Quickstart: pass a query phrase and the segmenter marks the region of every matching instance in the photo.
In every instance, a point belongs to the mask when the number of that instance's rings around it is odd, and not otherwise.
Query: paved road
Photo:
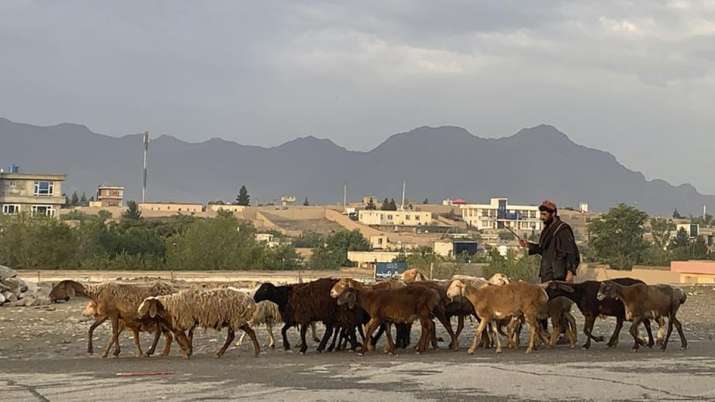
[[[0,401],[105,400],[109,401],[202,400],[392,400],[515,400],[552,399],[585,400],[715,400],[715,343],[694,341],[688,351],[680,351],[677,344],[671,342],[672,349],[664,353],[658,350],[644,350],[634,354],[624,342],[614,351],[597,344],[591,351],[561,347],[555,350],[541,350],[528,356],[522,351],[508,351],[498,356],[491,351],[480,350],[472,357],[463,352],[437,351],[418,356],[411,353],[389,356],[378,353],[362,357],[348,352],[326,354],[310,353],[304,356],[284,351],[269,351],[254,359],[246,344],[239,350],[232,350],[219,360],[210,355],[216,343],[207,346],[193,360],[185,361],[178,357],[141,359],[127,356],[117,359],[80,356],[49,359],[0,359]],[[137,372],[166,372],[160,376],[123,377],[117,374]]]

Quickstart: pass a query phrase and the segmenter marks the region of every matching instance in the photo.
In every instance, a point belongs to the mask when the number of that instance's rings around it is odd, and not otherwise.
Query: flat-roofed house
[[[125,188],[121,186],[116,186],[102,185],[98,187],[96,198],[99,207],[119,207],[123,206],[124,192]]]
[[[26,213],[34,215],[55,216],[57,210],[65,204],[65,198],[62,192],[62,186],[66,176],[61,174],[21,173],[16,169],[10,172],[0,172],[0,199],[1,213],[7,215],[13,215],[21,213]]]

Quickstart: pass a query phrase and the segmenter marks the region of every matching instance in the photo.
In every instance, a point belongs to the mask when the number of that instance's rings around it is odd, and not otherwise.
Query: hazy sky
[[[484,138],[509,135],[521,128],[544,123],[555,125],[579,143],[611,152],[628,167],[678,184],[689,181],[708,194],[715,191],[715,1],[433,1],[188,1],[37,1],[1,0],[0,5],[0,116],[16,121],[45,125],[66,122],[84,123],[94,131],[117,136],[149,129],[156,135],[164,133],[195,142],[217,136],[247,144],[275,145],[305,134],[326,137],[350,149],[368,150],[392,134],[423,125],[459,125]]]

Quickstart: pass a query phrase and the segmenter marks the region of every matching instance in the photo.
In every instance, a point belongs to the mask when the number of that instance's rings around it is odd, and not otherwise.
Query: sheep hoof
[[[586,350],[590,349],[590,345],[589,344],[585,344],[581,347],[585,350]]]
[[[592,339],[596,342],[602,342],[604,341],[604,337],[602,336],[597,336]]]
[[[503,349],[500,348],[496,349],[496,353],[499,354],[503,353],[502,352],[502,350]]]

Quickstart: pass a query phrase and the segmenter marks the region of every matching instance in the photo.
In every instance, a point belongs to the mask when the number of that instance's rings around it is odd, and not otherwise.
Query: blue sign
[[[376,262],[375,279],[389,279],[399,275],[404,272],[407,268],[407,262]]]

